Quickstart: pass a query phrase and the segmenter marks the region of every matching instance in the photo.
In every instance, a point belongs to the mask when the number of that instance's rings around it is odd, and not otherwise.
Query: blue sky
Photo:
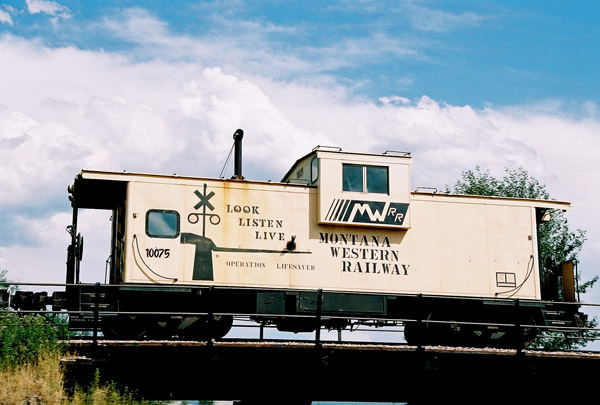
[[[597,214],[600,142],[600,68],[600,3],[589,1],[280,1],[86,1],[0,0],[0,227],[0,265],[15,280],[63,281],[69,209],[65,188],[82,168],[219,176],[236,128],[244,128],[245,171],[248,178],[279,180],[293,162],[317,145],[336,145],[354,151],[408,150],[413,153],[412,185],[442,188],[476,165],[501,175],[504,169],[522,167],[546,185],[553,198],[574,202],[568,217],[572,227],[586,229],[588,238],[579,265],[587,280],[600,272],[600,218]],[[107,217],[91,212],[87,221],[85,271],[91,282],[102,278],[107,252]],[[591,296],[600,303],[600,293]]]
[[[199,62],[206,66],[230,64],[237,68],[256,74],[266,73],[271,79],[307,82],[326,76],[355,95],[374,100],[396,94],[413,100],[425,94],[436,100],[457,105],[468,104],[472,106],[526,104],[552,99],[566,103],[597,102],[600,73],[598,68],[600,32],[600,3],[588,1],[450,1],[310,1],[306,2],[180,1],[176,2],[154,1],[33,1],[13,0],[2,2],[1,31],[29,39],[39,39],[48,47],[70,46],[97,51],[114,52],[142,60],[166,57],[181,61]],[[212,41],[230,49],[229,53],[205,53],[192,43]],[[164,47],[169,45],[165,38],[180,47],[178,53],[169,53]]]

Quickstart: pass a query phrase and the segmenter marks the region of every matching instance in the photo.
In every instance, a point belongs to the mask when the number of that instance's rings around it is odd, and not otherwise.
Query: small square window
[[[343,164],[343,191],[363,192],[363,166],[355,165]]]
[[[367,188],[367,193],[377,193],[388,194],[388,168],[386,167],[366,166]]]
[[[146,234],[151,237],[164,238],[175,238],[179,236],[179,232],[180,220],[178,211],[160,210],[149,210],[146,215]]]

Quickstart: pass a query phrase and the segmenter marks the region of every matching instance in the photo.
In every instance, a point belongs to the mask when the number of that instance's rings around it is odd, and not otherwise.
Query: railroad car
[[[233,314],[275,325],[282,331],[314,331],[316,313],[321,326],[340,329],[358,322],[375,325],[404,323],[406,339],[411,342],[506,345],[515,324],[532,326],[526,330],[533,335],[536,325],[560,327],[581,325],[581,315],[575,302],[573,266],[562,266],[560,277],[548,277],[539,254],[537,227],[554,211],[572,209],[568,202],[443,194],[430,189],[411,191],[411,154],[402,152],[352,153],[329,147],[318,147],[296,161],[280,182],[247,180],[242,175],[241,146],[243,131],[235,132],[235,165],[233,178],[210,178],[82,170],[69,188],[74,219],[68,228],[72,238],[68,251],[66,290],[54,294],[54,309],[89,310],[98,305],[104,336],[119,338],[177,337],[188,339],[224,337],[231,328]],[[112,211],[112,244],[107,282],[95,287],[80,284],[79,272],[83,241],[78,231],[78,212],[86,208]],[[85,328],[91,317],[71,315],[71,328]]]

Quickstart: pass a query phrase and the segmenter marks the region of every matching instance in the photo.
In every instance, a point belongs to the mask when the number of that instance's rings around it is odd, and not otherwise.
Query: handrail
[[[93,321],[90,330],[95,345],[100,339],[100,324],[102,317],[118,315],[167,316],[208,316],[209,328],[213,327],[212,322],[213,316],[231,316],[237,320],[254,318],[258,320],[255,326],[261,328],[261,338],[268,324],[260,321],[262,319],[275,320],[284,318],[291,319],[298,318],[313,319],[315,323],[314,344],[318,350],[322,345],[323,320],[349,320],[350,333],[365,325],[381,325],[403,333],[402,325],[409,323],[416,323],[419,329],[437,325],[451,324],[459,327],[478,326],[507,328],[518,331],[517,336],[522,337],[525,330],[531,328],[544,332],[558,331],[565,334],[564,340],[583,339],[590,341],[600,340],[594,336],[567,336],[580,332],[591,333],[600,331],[599,327],[582,327],[555,325],[554,326],[540,325],[521,320],[518,315],[519,311],[526,310],[528,306],[546,304],[575,305],[579,307],[598,307],[600,304],[590,303],[570,303],[502,298],[483,298],[486,302],[504,305],[513,305],[515,314],[515,323],[483,322],[437,319],[428,319],[423,313],[412,318],[381,318],[365,316],[352,316],[323,313],[323,294],[332,291],[317,290],[297,290],[317,293],[317,304],[315,313],[289,315],[262,313],[234,313],[219,311],[209,297],[210,304],[206,312],[182,311],[124,311],[106,310],[100,307],[100,294],[96,292],[93,308],[81,311],[29,310],[15,310],[0,296],[0,313],[16,313],[20,315],[34,314],[91,317]],[[72,286],[93,288],[97,292],[106,287],[124,287],[149,286],[145,284],[123,284],[77,283],[31,283],[3,282],[1,286],[41,286],[68,287]],[[171,286],[152,285],[152,288],[162,289],[185,288],[189,287],[207,290],[211,298],[216,291],[232,289],[234,287],[181,285]],[[424,298],[445,298],[445,296],[414,294],[393,294],[393,296],[415,297],[418,306]],[[524,349],[522,341],[516,340],[517,353]],[[482,297],[452,297],[453,299],[474,300]],[[370,328],[368,332],[373,333],[383,330],[379,328]],[[546,339],[551,337],[538,335],[537,339]],[[212,344],[212,339],[207,338],[208,345]],[[8,290],[8,288],[1,288],[0,292]],[[361,292],[351,292],[356,295]]]
[[[483,300],[487,303],[512,303],[518,299],[521,306],[549,304],[558,304],[566,306],[579,306],[600,307],[600,303],[580,302],[571,302],[538,300],[531,298],[508,298],[492,296],[459,296],[440,294],[405,293],[377,291],[333,290],[317,289],[285,288],[270,287],[266,289],[270,291],[301,292],[310,292],[318,294],[320,290],[324,293],[344,294],[390,296],[399,297],[420,297],[430,299],[449,299],[467,301],[479,301]],[[0,285],[13,286],[67,287],[95,287],[97,283],[104,288],[109,287],[127,289],[139,287],[148,287],[154,290],[170,290],[184,288],[204,289],[225,290],[255,290],[257,287],[239,286],[228,286],[197,284],[186,284],[182,283],[172,284],[136,283],[130,283],[114,284],[91,282],[82,283],[22,282],[11,282],[7,281],[0,283]]]

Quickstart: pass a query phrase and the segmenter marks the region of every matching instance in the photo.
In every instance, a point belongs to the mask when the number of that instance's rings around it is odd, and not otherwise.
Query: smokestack
[[[241,180],[243,179],[242,170],[242,147],[243,129],[237,129],[233,135],[234,141],[235,154],[234,169],[234,174],[233,178]]]

